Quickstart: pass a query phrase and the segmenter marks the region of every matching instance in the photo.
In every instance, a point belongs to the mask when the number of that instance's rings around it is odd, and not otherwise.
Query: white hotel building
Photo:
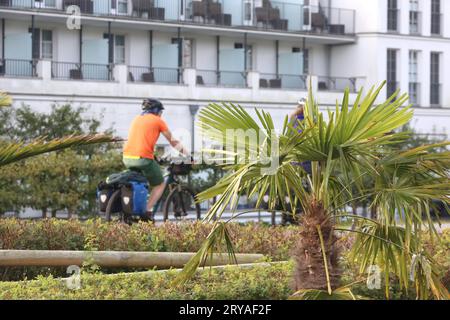
[[[92,113],[104,111],[106,128],[113,124],[119,135],[125,137],[131,120],[139,111],[143,97],[157,97],[166,105],[165,117],[172,131],[180,127],[191,132],[196,110],[212,101],[231,101],[249,108],[260,107],[270,111],[279,125],[295,105],[296,101],[307,94],[306,85],[311,81],[316,96],[323,108],[334,105],[345,87],[349,87],[354,99],[356,90],[380,84],[385,78],[389,82],[380,97],[380,101],[398,88],[410,94],[410,101],[415,107],[414,127],[421,133],[450,134],[450,0],[147,0],[0,0],[0,90],[9,92],[17,105],[25,103],[38,110],[49,110],[50,104],[70,102],[90,107]],[[81,27],[73,29],[74,18],[66,12],[71,5],[77,5],[81,12]]]

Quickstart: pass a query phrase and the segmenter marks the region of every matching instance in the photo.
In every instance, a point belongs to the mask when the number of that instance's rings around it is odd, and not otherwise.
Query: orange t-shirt
[[[154,159],[154,148],[161,132],[167,131],[168,129],[167,125],[164,120],[160,117],[153,114],[138,115],[133,121],[128,135],[128,140],[125,145],[123,152],[124,156],[138,156],[143,158]]]

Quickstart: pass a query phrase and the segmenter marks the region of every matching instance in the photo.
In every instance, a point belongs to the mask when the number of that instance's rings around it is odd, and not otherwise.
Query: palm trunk
[[[321,243],[317,227],[319,226],[322,234],[326,257],[330,285],[332,289],[336,289],[339,285],[340,277],[341,274],[338,265],[338,257],[339,253],[336,244],[337,238],[334,233],[334,222],[329,219],[322,204],[317,202],[313,202],[310,207],[301,218],[301,226],[300,237],[294,252],[295,267],[294,280],[294,287],[295,291],[302,289],[312,289],[327,290],[328,284]]]

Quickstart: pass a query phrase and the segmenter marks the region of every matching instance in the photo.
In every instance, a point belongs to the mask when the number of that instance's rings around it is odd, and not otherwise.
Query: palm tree
[[[426,228],[433,236],[438,235],[429,214],[432,198],[448,202],[450,191],[448,176],[450,152],[432,153],[431,149],[448,145],[444,143],[420,147],[400,152],[393,147],[408,138],[408,133],[394,131],[410,121],[414,112],[408,107],[401,107],[408,99],[407,95],[398,96],[398,92],[381,104],[373,104],[384,84],[376,88],[372,88],[364,98],[359,91],[353,108],[349,108],[349,90],[345,91],[341,105],[337,103],[334,111],[328,111],[328,120],[320,111],[310,90],[305,110],[305,120],[297,123],[289,122],[286,116],[281,133],[277,134],[270,114],[255,109],[259,123],[242,107],[231,104],[211,104],[199,113],[199,126],[205,136],[218,143],[223,143],[231,130],[256,131],[259,139],[257,144],[246,143],[246,137],[241,135],[233,143],[239,150],[214,151],[223,154],[223,159],[234,160],[227,168],[231,171],[215,185],[198,196],[199,201],[221,196],[205,217],[206,222],[213,222],[214,227],[199,251],[184,268],[176,283],[186,281],[224,241],[232,261],[234,252],[227,228],[227,222],[218,221],[228,204],[234,211],[240,195],[257,196],[256,208],[260,206],[264,195],[269,195],[269,210],[273,210],[279,199],[288,199],[289,206],[283,202],[283,210],[295,215],[300,211],[299,241],[294,249],[295,270],[294,279],[296,296],[302,298],[355,298],[347,288],[341,288],[340,253],[337,243],[341,234],[351,232],[356,234],[352,254],[353,260],[359,263],[362,275],[373,264],[384,270],[387,298],[389,298],[389,283],[391,274],[406,290],[412,285],[409,278],[413,278],[418,298],[448,298],[448,292],[440,281],[440,270],[424,249],[421,241],[422,229]],[[347,214],[345,206],[357,200],[367,200],[376,215],[375,220]],[[262,160],[266,151],[278,151],[276,166],[271,172]],[[312,171],[308,174],[300,164],[311,160]],[[354,227],[348,228],[340,222],[351,219],[355,222]],[[368,187],[364,185],[365,176],[376,181]]]
[[[78,146],[85,145],[118,141],[119,140],[110,136],[102,134],[98,134],[94,135],[73,135],[57,139],[47,140],[43,137],[27,144],[20,142],[1,142],[0,147],[0,166],[2,166],[28,158],[49,152],[55,151]],[[5,93],[0,93],[0,107],[7,107],[12,104],[12,100],[10,96]]]

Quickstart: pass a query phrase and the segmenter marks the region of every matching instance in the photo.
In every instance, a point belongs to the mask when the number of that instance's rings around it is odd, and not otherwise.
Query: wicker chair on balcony
[[[197,75],[196,78],[196,84],[199,85],[205,85],[203,78],[201,75]]]
[[[268,86],[268,82],[267,79],[260,78],[262,79],[259,80],[259,84],[260,88],[268,88],[269,84]]]
[[[270,87],[273,88],[281,88],[282,83],[281,80],[282,79],[270,79]]]
[[[203,1],[192,1],[191,6],[192,4],[192,18],[200,17],[205,21],[207,18],[207,3]]]
[[[277,29],[283,30],[287,30],[288,20],[284,19],[281,19],[280,12],[280,8],[274,8],[269,0],[263,0],[262,7],[256,7],[255,10],[256,23],[261,22],[266,26],[270,24],[272,28]]]
[[[154,7],[154,0],[132,0],[132,10],[133,14],[135,14],[139,17],[141,17],[145,12],[149,18],[151,14],[151,11]]]
[[[154,8],[150,8],[148,18],[154,20],[164,20],[165,16],[165,8],[153,7]]]
[[[312,13],[311,16],[311,26],[313,30],[323,32],[326,28],[327,23],[326,22],[326,17],[321,13]]]
[[[146,73],[142,73],[141,78],[142,76],[142,81],[145,82],[155,82],[154,77],[154,73],[152,72],[148,72]]]
[[[83,79],[82,72],[80,69],[72,69],[69,71],[69,75],[70,79],[73,79],[78,80]]]

